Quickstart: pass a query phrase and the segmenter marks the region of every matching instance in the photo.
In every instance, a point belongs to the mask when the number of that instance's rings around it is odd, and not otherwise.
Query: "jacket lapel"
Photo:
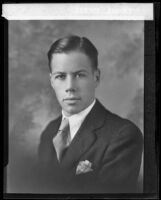
[[[61,122],[61,116],[59,117],[55,120],[51,122],[51,123],[45,132],[44,136],[42,138],[41,142],[39,146],[39,158],[43,163],[47,163],[52,161],[54,163],[56,159],[56,154],[52,139],[56,135]]]
[[[82,125],[74,139],[72,141],[70,145],[66,151],[61,161],[62,168],[63,167],[67,169],[72,167],[77,160],[79,160],[80,156],[87,151],[90,147],[95,141],[96,139],[96,135],[91,131],[93,130],[92,127],[85,127],[86,122],[85,124]]]
[[[94,130],[101,128],[103,126],[105,119],[105,115],[106,111],[104,107],[100,104],[98,100],[97,100],[94,106],[90,112],[87,116],[70,145],[66,151],[60,163],[63,168],[68,169],[74,167],[75,167],[75,163],[79,161],[80,157],[89,150],[92,145],[93,147],[93,145],[97,139],[98,135],[97,134],[99,133]]]

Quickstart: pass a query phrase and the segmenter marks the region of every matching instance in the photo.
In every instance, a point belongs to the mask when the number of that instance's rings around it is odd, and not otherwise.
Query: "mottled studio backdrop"
[[[111,111],[128,118],[138,125],[143,133],[143,91],[144,87],[143,83],[144,75],[144,21],[56,21],[21,21],[9,21],[9,111],[9,163],[7,169],[7,192],[20,192],[27,191],[26,185],[27,177],[24,175],[30,172],[30,168],[36,159],[36,152],[39,141],[40,134],[50,120],[57,117],[60,112],[60,108],[50,85],[49,78],[48,62],[46,54],[52,42],[59,38],[68,34],[76,34],[89,38],[95,45],[99,52],[99,67],[101,70],[101,82],[99,87],[97,88],[96,95],[103,104]]]

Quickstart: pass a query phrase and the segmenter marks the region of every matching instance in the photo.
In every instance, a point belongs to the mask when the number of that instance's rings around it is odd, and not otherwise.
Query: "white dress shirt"
[[[94,105],[96,101],[94,98],[94,100],[87,108],[80,112],[69,117],[66,117],[63,110],[62,111],[62,119],[64,118],[68,118],[69,120],[70,134],[71,134],[70,136],[71,142],[72,140],[76,134],[78,130],[83,122],[88,113],[90,112]]]

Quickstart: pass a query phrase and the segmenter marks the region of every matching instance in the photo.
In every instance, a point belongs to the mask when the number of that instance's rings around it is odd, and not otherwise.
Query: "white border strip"
[[[153,3],[58,3],[38,4],[28,4],[2,4],[2,16],[9,20],[153,20]]]

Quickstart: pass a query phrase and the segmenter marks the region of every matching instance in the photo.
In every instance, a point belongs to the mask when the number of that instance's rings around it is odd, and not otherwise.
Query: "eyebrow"
[[[79,70],[71,73],[73,74],[82,73],[83,72],[84,73],[88,73],[88,71],[84,70]],[[62,74],[66,74],[66,72],[59,71],[51,73],[53,75]]]

